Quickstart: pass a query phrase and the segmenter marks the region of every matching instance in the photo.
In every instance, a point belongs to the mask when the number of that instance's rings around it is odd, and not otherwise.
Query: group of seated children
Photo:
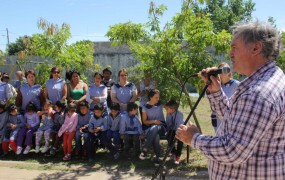
[[[53,108],[51,101],[47,100],[43,106],[43,110],[37,112],[34,103],[28,103],[24,116],[17,112],[17,107],[13,104],[6,106],[5,102],[0,101],[0,134],[1,152],[2,156],[7,155],[9,148],[17,155],[29,153],[33,144],[33,136],[35,133],[35,153],[47,153],[50,149],[50,154],[53,155],[59,150],[59,142],[63,139],[63,149],[64,155],[63,160],[67,161],[71,159],[72,149],[72,142],[75,138],[75,144],[74,155],[79,156],[88,157],[89,161],[93,161],[95,154],[95,148],[99,143],[109,150],[115,160],[119,158],[119,150],[123,148],[126,153],[132,153],[137,157],[141,152],[141,141],[145,136],[141,122],[138,117],[138,105],[133,102],[127,104],[127,113],[120,113],[120,105],[116,103],[112,103],[110,107],[110,111],[108,115],[104,117],[105,108],[100,104],[95,104],[92,112],[87,101],[83,101],[79,103],[78,108],[75,103],[70,103],[66,108],[65,101],[57,101]],[[183,117],[182,113],[177,110],[178,106],[177,102],[171,100],[164,105],[167,112],[166,123],[168,131],[167,138],[170,143],[175,136],[175,132],[179,125],[184,123]],[[173,156],[176,161],[181,154],[183,143],[179,141],[177,147],[172,150]],[[179,160],[175,164],[179,164]],[[41,140],[44,136],[44,141]]]

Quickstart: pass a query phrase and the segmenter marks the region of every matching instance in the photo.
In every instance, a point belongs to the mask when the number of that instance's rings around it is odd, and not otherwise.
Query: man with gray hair
[[[233,28],[233,36],[229,55],[233,65],[233,70],[237,73],[248,76],[239,85],[233,95],[228,99],[221,88],[219,77],[210,76],[211,83],[208,87],[207,92],[211,107],[221,117],[223,117],[220,127],[217,131],[215,136],[208,136],[201,134],[196,126],[190,123],[188,127],[183,125],[177,130],[176,137],[180,140],[193,147],[200,150],[209,160],[208,170],[210,179],[218,180],[219,179],[285,179],[285,80],[285,76],[282,70],[276,66],[274,61],[278,57],[280,46],[280,38],[277,30],[270,25],[256,21],[252,22],[235,24]],[[205,82],[209,79],[206,77],[202,77]],[[203,72],[210,70],[204,69]]]

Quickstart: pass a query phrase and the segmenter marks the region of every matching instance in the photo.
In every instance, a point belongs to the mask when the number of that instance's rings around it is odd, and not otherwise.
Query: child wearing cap
[[[72,141],[75,135],[77,123],[78,123],[78,115],[76,112],[76,104],[72,103],[71,102],[68,106],[67,111],[67,115],[66,115],[64,123],[59,130],[58,135],[59,137],[63,135],[63,141],[64,155],[63,160],[66,161],[70,160],[71,159],[72,145]]]
[[[50,135],[54,125],[54,111],[52,108],[52,103],[50,100],[46,100],[45,105],[44,103],[43,111],[39,111],[37,114],[42,117],[42,124],[38,129],[36,133],[36,144],[35,153],[39,153],[40,149],[40,142],[43,135],[44,135],[45,143],[45,145],[43,149],[42,148],[42,153],[46,153],[49,149],[49,147]]]
[[[8,117],[8,114],[6,110],[6,103],[4,101],[0,100],[0,155],[4,154],[3,153],[2,146],[2,141],[3,141],[6,128],[7,121]]]
[[[87,154],[87,144],[89,136],[88,126],[89,122],[90,119],[93,114],[89,109],[89,105],[87,101],[85,100],[79,103],[79,105],[80,112],[78,114],[78,123],[76,127],[76,133],[75,138],[76,144],[75,151],[75,155],[83,154],[84,158]],[[82,144],[82,137],[83,139],[84,144]]]
[[[119,153],[117,149],[113,146],[111,141],[107,136],[107,119],[102,117],[103,116],[104,108],[101,104],[95,104],[94,109],[94,114],[91,118],[89,122],[88,129],[90,133],[89,138],[88,149],[88,153],[89,161],[92,161],[94,158],[95,148],[94,143],[98,138],[102,144],[110,151],[114,158],[114,159],[118,159],[119,157]]]
[[[167,138],[169,146],[170,146],[175,136],[177,128],[182,124],[184,124],[184,120],[183,115],[179,110],[178,112],[178,103],[172,99],[165,104],[165,108],[167,113],[166,119],[167,131]],[[174,146],[171,152],[172,153],[172,157],[174,161],[175,164],[179,164],[180,162],[180,158],[183,146],[183,142],[177,140],[177,145],[176,147]]]
[[[139,139],[144,137],[141,123],[138,118],[137,113],[138,109],[138,105],[136,103],[132,102],[127,104],[127,110],[128,114],[123,114],[122,120],[120,124],[120,130],[121,138],[123,139],[124,143],[124,148],[127,153],[130,149],[132,143],[133,144],[135,153],[135,155],[139,155],[141,147],[140,146]]]
[[[111,103],[110,108],[110,112],[107,117],[108,127],[107,133],[107,137],[112,140],[113,138],[113,144],[119,149],[121,147],[120,136],[119,130],[120,126],[120,123],[122,118],[122,114],[120,112],[120,105],[117,103]]]
[[[17,150],[16,154],[18,155],[22,153],[22,146],[25,138],[25,143],[26,147],[23,153],[24,154],[28,154],[31,149],[33,133],[37,131],[38,127],[40,122],[39,117],[36,112],[36,107],[34,103],[30,102],[29,102],[26,107],[26,112],[24,115],[24,126],[20,128],[17,139]]]
[[[63,140],[61,135],[59,138],[58,133],[59,130],[63,124],[65,120],[66,111],[65,113],[66,108],[66,104],[65,100],[59,100],[61,101],[56,101],[56,103],[54,107],[56,112],[55,111],[54,118],[54,123],[52,135],[53,142],[53,146],[50,151],[51,156],[52,155],[56,155],[54,154],[58,151],[59,145],[59,141]]]
[[[8,153],[9,145],[9,143],[11,148],[15,154],[17,150],[17,146],[16,142],[18,134],[20,127],[22,127],[25,125],[24,122],[24,117],[20,114],[18,112],[17,108],[15,104],[10,104],[8,107],[8,111],[9,113],[6,127],[4,139],[2,143],[3,154],[5,155]]]

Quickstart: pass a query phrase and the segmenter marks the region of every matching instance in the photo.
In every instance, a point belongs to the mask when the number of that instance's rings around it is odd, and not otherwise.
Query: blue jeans
[[[157,125],[152,125],[148,130],[147,134],[146,135],[146,140],[145,144],[143,148],[144,151],[148,151],[151,147],[152,146],[153,146],[155,154],[158,157],[160,157],[160,135],[165,134],[165,128],[163,126]]]
[[[107,137],[111,140],[113,137],[113,143],[116,145],[120,145],[120,136],[119,131],[117,131],[107,130]]]
[[[86,150],[87,152],[87,146],[89,138],[89,134],[88,132],[84,132],[82,135],[79,131],[76,131],[75,139],[76,145],[76,150],[80,151],[82,150]],[[82,138],[83,136],[84,143],[82,146]]]

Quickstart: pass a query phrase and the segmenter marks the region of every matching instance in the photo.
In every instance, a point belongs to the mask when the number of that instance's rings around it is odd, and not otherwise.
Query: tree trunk
[[[180,74],[178,72],[176,73],[181,87],[183,88],[182,90],[185,94],[187,98],[188,103],[190,107],[190,112],[193,108],[193,107],[192,103],[191,98],[188,91],[184,85],[183,87],[184,83]],[[194,111],[193,113],[193,118],[197,127],[202,134],[202,131],[196,115]]]

